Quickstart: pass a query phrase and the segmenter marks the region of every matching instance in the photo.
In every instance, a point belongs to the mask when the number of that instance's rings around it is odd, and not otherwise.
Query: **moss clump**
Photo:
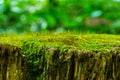
[[[101,34],[88,34],[90,33],[84,34],[79,34],[69,33],[71,32],[67,33],[67,32],[65,33],[34,33],[22,35],[8,35],[10,36],[4,35],[0,36],[0,42],[2,42],[14,45],[21,47],[22,47],[23,42],[26,41],[30,41],[30,42],[32,41],[41,46],[45,45],[49,47],[59,47],[59,45],[61,49],[64,48],[68,47],[69,48],[76,48],[80,50],[98,50],[107,49],[111,49],[115,47],[119,47],[120,45],[120,37],[119,35],[115,35]]]

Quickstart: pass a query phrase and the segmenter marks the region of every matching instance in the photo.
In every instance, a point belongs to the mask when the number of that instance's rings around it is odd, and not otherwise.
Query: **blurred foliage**
[[[101,33],[110,33],[119,34],[120,32],[120,5],[120,0],[77,0],[0,0],[0,34],[2,34],[5,30],[8,34],[11,33],[22,33],[26,31],[30,32],[33,31],[33,32],[48,31],[46,30],[53,31],[62,32],[68,30],[72,31],[81,32],[87,31]]]

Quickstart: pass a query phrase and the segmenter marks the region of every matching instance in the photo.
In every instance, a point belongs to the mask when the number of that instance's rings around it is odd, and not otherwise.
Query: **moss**
[[[79,34],[69,33],[71,32],[67,33],[67,32],[65,33],[34,33],[22,35],[8,35],[10,36],[4,35],[0,36],[0,42],[2,42],[10,44],[21,47],[23,43],[23,42],[27,41],[31,42],[32,41],[36,43],[36,44],[40,44],[41,46],[45,45],[49,47],[56,47],[60,46],[61,49],[68,47],[69,48],[76,48],[82,50],[95,50],[110,49],[115,47],[119,47],[120,45],[120,37],[119,35],[115,35],[101,34],[88,34],[90,33],[84,34]]]

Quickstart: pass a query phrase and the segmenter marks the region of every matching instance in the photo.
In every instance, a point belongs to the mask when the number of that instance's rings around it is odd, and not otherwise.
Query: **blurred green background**
[[[5,32],[9,34],[12,33],[21,33],[19,34],[26,32],[34,32],[49,31],[62,32],[66,31],[85,32],[105,33],[114,34],[119,34],[120,32],[120,0],[0,0],[0,34],[1,34]]]

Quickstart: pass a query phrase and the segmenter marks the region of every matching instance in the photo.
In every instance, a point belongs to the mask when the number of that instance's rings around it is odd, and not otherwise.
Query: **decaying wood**
[[[23,53],[21,49],[15,46],[11,46],[7,44],[0,43],[0,80],[27,80],[26,64],[26,60],[22,55]]]

